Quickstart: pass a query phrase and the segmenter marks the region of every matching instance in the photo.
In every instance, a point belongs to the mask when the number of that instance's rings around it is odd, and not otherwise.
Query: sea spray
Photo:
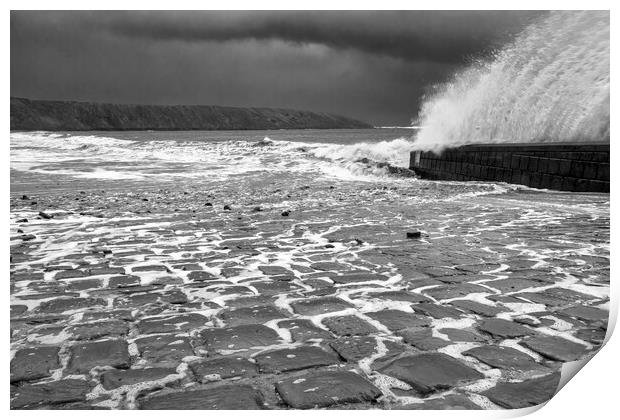
[[[475,143],[524,142],[609,141],[610,55],[610,38],[609,15],[608,11],[560,11],[550,13],[528,27],[509,45],[497,53],[492,60],[475,64],[456,75],[423,103],[418,120],[423,127],[416,137],[416,149],[436,151],[451,145]]]

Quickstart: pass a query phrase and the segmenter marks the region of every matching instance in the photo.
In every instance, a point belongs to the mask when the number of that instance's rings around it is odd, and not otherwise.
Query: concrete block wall
[[[447,149],[438,155],[431,152],[411,152],[410,168],[423,178],[441,180],[474,181],[472,180],[503,182],[525,185],[530,187],[568,191],[593,192],[609,192],[610,144],[578,143],[553,143],[535,144],[514,144],[492,144],[470,145]]]

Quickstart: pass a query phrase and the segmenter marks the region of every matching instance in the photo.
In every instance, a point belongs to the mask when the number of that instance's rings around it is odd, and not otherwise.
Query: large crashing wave
[[[416,149],[439,150],[447,146],[471,143],[518,142],[609,141],[610,109],[610,36],[609,11],[561,11],[551,13],[528,27],[508,46],[496,54],[492,61],[475,65],[458,74],[423,103],[418,120],[423,127],[417,136]]]

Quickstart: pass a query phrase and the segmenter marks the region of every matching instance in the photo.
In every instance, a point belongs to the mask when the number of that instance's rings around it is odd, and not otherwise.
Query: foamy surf
[[[412,148],[413,144],[411,140],[403,138],[399,138],[389,141],[383,141],[376,143],[370,143],[366,142],[349,145],[327,144],[322,144],[311,151],[313,155],[320,158],[328,158],[333,160],[354,161],[362,159],[367,159],[379,162],[384,162],[404,167],[408,166],[409,154]]]
[[[222,141],[210,141],[209,134],[205,133],[205,141],[181,141],[172,134],[170,140],[150,140],[147,133],[139,140],[118,139],[110,136],[64,134],[41,132],[11,132],[11,169],[42,174],[55,174],[84,179],[123,180],[165,180],[203,178],[223,180],[236,176],[261,173],[265,174],[288,173],[350,181],[366,181],[370,182],[413,175],[407,168],[412,141],[402,138],[387,141],[365,142],[350,144],[312,143],[271,139],[267,137],[259,141],[233,139]]]

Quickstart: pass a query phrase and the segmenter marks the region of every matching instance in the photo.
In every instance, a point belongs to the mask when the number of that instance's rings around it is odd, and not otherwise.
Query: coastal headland
[[[205,105],[172,105],[168,106],[150,105],[117,104],[65,101],[46,101],[12,97],[10,108],[10,130],[45,131],[81,131],[94,130],[98,131],[151,130],[251,130],[284,129],[323,129],[372,128],[371,125],[354,119],[327,113],[275,108],[232,107]]]

